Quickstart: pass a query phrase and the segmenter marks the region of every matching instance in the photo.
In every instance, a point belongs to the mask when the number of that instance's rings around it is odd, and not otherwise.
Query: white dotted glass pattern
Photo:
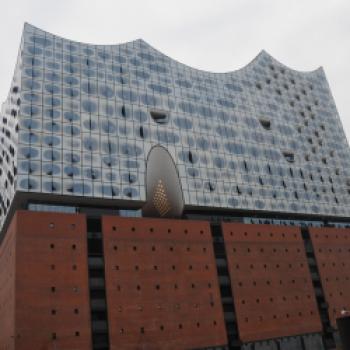
[[[5,217],[17,191],[92,198],[125,200],[125,203],[145,201],[145,174],[147,155],[153,146],[159,144],[169,151],[178,169],[185,202],[187,206],[340,216],[349,216],[350,170],[349,147],[324,72],[321,68],[312,72],[297,72],[281,64],[263,51],[246,67],[230,73],[213,73],[197,70],[175,61],[156,50],[142,40],[116,45],[90,45],[64,39],[25,24],[18,59],[10,92],[3,106],[1,122],[1,216]]]

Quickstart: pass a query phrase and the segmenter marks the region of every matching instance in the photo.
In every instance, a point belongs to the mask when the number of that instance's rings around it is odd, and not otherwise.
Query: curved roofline
[[[144,40],[140,38],[125,42],[117,44],[95,44],[83,42],[65,38],[65,37],[58,35],[52,33],[37,27],[25,21],[24,26],[28,26],[33,28],[64,40],[80,44],[101,47],[116,47],[136,42],[141,42],[159,54],[167,58],[172,61],[177,63],[187,68],[203,73],[217,75],[230,75],[244,70],[255,64],[262,56],[267,56],[279,65],[283,67],[287,70],[291,71],[298,74],[314,74],[318,72],[323,70],[322,65],[315,69],[306,71],[298,70],[292,68],[282,63],[266,51],[263,49],[251,60],[245,65],[237,69],[231,71],[223,72],[217,72],[209,71],[193,67],[182,62],[169,56],[161,51],[157,49]]]
[[[292,68],[289,66],[283,63],[267,52],[263,49],[264,50],[261,50],[260,54],[263,53],[268,56],[274,61],[278,64],[282,66],[287,69],[296,73],[303,74],[312,74],[317,72],[321,70],[322,72],[323,68],[322,66],[318,66],[317,68],[310,70],[299,70]]]

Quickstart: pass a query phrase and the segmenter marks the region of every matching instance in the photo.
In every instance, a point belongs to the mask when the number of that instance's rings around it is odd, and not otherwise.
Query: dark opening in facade
[[[294,161],[294,154],[290,152],[283,152],[283,155],[288,162],[293,163]]]
[[[169,117],[165,112],[157,111],[150,111],[150,114],[152,118],[156,123],[161,124],[165,124],[169,121]]]
[[[260,123],[264,129],[269,130],[271,130],[271,122],[269,120],[265,119],[259,119]]]

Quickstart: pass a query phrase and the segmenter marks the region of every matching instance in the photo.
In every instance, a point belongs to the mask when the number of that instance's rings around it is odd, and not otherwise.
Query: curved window
[[[271,130],[271,122],[269,120],[265,119],[259,119],[260,123],[265,130]]]
[[[138,109],[134,110],[133,109],[132,117],[133,115],[133,120],[138,121],[136,122],[142,123],[146,122],[148,120],[148,116],[147,113],[142,110]]]
[[[139,194],[138,190],[136,188],[128,187],[127,189],[126,187],[123,191],[124,196],[131,198],[137,197]]]
[[[232,128],[227,126],[221,125],[216,128],[216,132],[221,136],[231,138],[236,137],[237,135],[236,131]]]
[[[119,97],[126,101],[133,102],[135,102],[137,100],[138,96],[134,91],[127,89],[123,89],[125,90],[119,90],[117,94],[118,94]]]
[[[140,95],[140,99],[142,103],[148,106],[152,106],[154,107],[158,105],[158,100],[155,96],[148,94],[142,94],[144,95]]]
[[[30,54],[37,55],[41,55],[43,52],[44,51],[40,48],[35,46],[30,46],[28,47],[28,51]]]
[[[133,144],[125,144],[121,145],[121,150],[122,154],[130,156],[138,156],[142,154],[142,149],[139,147]]]
[[[294,154],[290,152],[283,152],[283,155],[288,162],[293,163],[294,161]]]
[[[64,133],[69,135],[71,136],[75,136],[80,134],[80,130],[79,127],[71,125],[69,125],[64,127]]]
[[[203,150],[208,150],[210,145],[209,142],[206,138],[202,137],[201,137],[196,140],[197,147]]]
[[[225,87],[228,89],[235,92],[242,92],[243,90],[238,84],[234,83],[227,83],[226,82]]]
[[[119,188],[116,187],[111,185],[102,185],[101,187],[101,191],[104,196],[109,196],[113,197],[114,196],[118,196],[120,191],[119,192]]]
[[[22,141],[26,143],[37,143],[38,141],[38,135],[37,135],[32,132],[22,132],[20,135],[21,142]]]
[[[65,155],[65,160],[70,163],[76,163],[80,162],[80,155],[79,155],[75,153],[69,153]]]
[[[37,172],[39,168],[39,165],[36,163],[28,161],[21,161],[20,164],[20,168],[21,170],[30,174]]]
[[[97,110],[97,104],[93,101],[87,100],[83,100],[82,103],[83,110],[90,113],[95,113]]]
[[[180,109],[184,112],[192,114],[196,113],[197,109],[195,105],[189,102],[180,102],[178,105]]]
[[[37,189],[38,187],[37,181],[36,181],[33,179],[22,179],[20,182],[20,187],[23,189],[29,190],[33,189]]]
[[[141,65],[141,61],[139,60],[135,57],[131,58],[129,61],[132,65],[136,66],[140,66]]]
[[[181,160],[186,163],[193,164],[197,163],[199,158],[198,157],[196,154],[190,151],[181,151],[180,153],[179,151],[179,156],[180,160]]]
[[[86,82],[82,83],[81,87],[82,91],[88,94],[96,94],[97,88],[96,84],[93,83],[89,81],[90,82]]]
[[[64,169],[64,173],[69,177],[71,177],[78,176],[80,173],[80,169],[78,167],[72,166],[66,166]]]
[[[151,62],[155,60],[154,56],[146,52],[140,52],[139,51],[138,56],[144,60],[149,61]]]
[[[40,125],[38,121],[34,119],[22,119],[21,121],[20,119],[21,126],[22,126],[26,129],[30,129],[28,130],[34,129],[38,129]]]
[[[87,77],[87,78],[91,78],[96,77],[97,73],[95,69],[86,68],[82,70],[83,75]]]
[[[56,164],[48,163],[44,163],[42,166],[43,172],[48,175],[52,176],[57,175],[59,175],[61,170],[60,166],[59,166]]]
[[[67,188],[67,192],[69,192],[79,194],[90,194],[91,192],[91,188],[89,185],[81,183],[74,183]]]
[[[45,191],[50,192],[56,192],[60,190],[60,184],[58,182],[54,181],[46,181],[43,183],[43,187]]]
[[[88,48],[84,48],[83,51],[87,56],[91,56],[94,55],[95,51],[93,49],[86,47]]]
[[[102,151],[105,153],[111,154],[115,154],[117,151],[117,147],[116,143],[110,140],[103,142],[102,143]]]
[[[179,142],[179,136],[176,134],[172,132],[169,132],[165,130],[157,130],[156,133],[158,141],[166,143],[170,143],[175,144]]]
[[[192,129],[192,121],[190,119],[186,118],[185,118],[177,117],[179,118],[174,118],[174,124],[178,127],[182,129],[183,129],[187,130]]]
[[[24,61],[26,65],[35,66],[40,67],[42,65],[42,61],[40,59],[33,57],[25,57]]]
[[[83,140],[83,142],[84,148],[92,152],[92,151],[96,151],[98,148],[98,144],[97,140],[91,137],[88,137]]]
[[[99,90],[101,95],[104,97],[109,98],[113,97],[114,95],[114,91],[111,87],[104,85],[106,86],[101,86]]]
[[[117,73],[122,73],[122,67],[119,65],[112,64],[110,67],[112,71],[112,72]]]
[[[30,68],[26,68],[28,69],[25,69],[25,73],[28,77],[35,78],[41,77],[42,74],[40,70]]]
[[[28,102],[32,103],[36,104],[35,103],[39,102],[39,96],[37,94],[33,93],[26,93],[24,94],[23,95],[23,99]]]
[[[47,47],[52,45],[52,41],[47,38],[38,36],[31,36],[30,39],[35,45],[44,46],[42,47]]]
[[[41,110],[37,107],[32,105],[28,106],[23,106],[22,111],[23,111],[25,115],[31,116],[35,116],[39,115],[40,111]]]
[[[45,109],[44,113],[45,117],[53,119],[59,118],[60,116],[61,115],[59,110],[49,109]]]
[[[61,99],[56,97],[50,96],[52,97],[47,97],[44,99],[45,105],[55,107],[59,106],[61,103]]]
[[[116,157],[115,157],[108,155],[107,156],[103,156],[102,158],[102,162],[109,167],[117,165],[118,162]]]
[[[66,96],[69,96],[70,98],[74,98],[78,96],[79,96],[79,91],[78,89],[70,88],[66,88],[64,91]]]
[[[136,70],[134,73],[136,77],[140,79],[147,80],[151,77],[150,76],[148,73],[141,70]]]
[[[99,170],[92,168],[87,168],[89,169],[85,169],[84,174],[87,178],[94,180],[96,180],[100,178],[101,174]]]
[[[116,55],[114,56],[113,57],[113,61],[114,61],[121,64],[124,63],[126,63],[126,58],[120,55]]]
[[[102,60],[106,60],[110,59],[111,55],[110,57],[110,54],[104,51],[100,51],[99,50],[98,55]]]
[[[77,85],[79,82],[80,81],[76,78],[72,76],[64,76],[64,82],[69,85]]]
[[[221,157],[215,157],[213,160],[213,162],[215,166],[216,167],[220,169],[223,169],[226,165],[226,164],[225,160]]]
[[[123,182],[126,182],[131,184],[136,182],[137,180],[137,176],[134,174],[128,173],[126,173],[122,175]]]
[[[26,79],[24,82],[24,87],[30,90],[40,90],[41,86],[41,84],[40,83],[33,80]]]
[[[91,130],[95,130],[97,128],[97,124],[94,120],[90,119],[83,121],[83,125],[86,129]]]
[[[50,146],[50,147],[54,146],[58,146],[61,142],[60,138],[56,136],[48,135],[50,136],[45,136],[43,139],[44,144]]]
[[[210,181],[204,183],[204,188],[209,191],[211,192],[215,191],[216,187],[214,183]]]
[[[148,85],[150,89],[152,89],[154,93],[165,94],[170,94],[172,90],[170,88],[156,84],[150,84]]]
[[[217,102],[219,105],[224,107],[231,108],[235,108],[235,104],[231,101],[226,99],[218,99]]]
[[[187,168],[187,172],[189,176],[194,177],[198,177],[199,175],[199,170],[194,168]]]
[[[35,158],[38,156],[39,152],[36,148],[30,147],[23,147],[21,150],[21,154],[26,158],[28,159]]]
[[[181,79],[175,81],[175,83],[181,87],[187,88],[191,88],[192,86],[192,85],[189,81],[185,80],[179,80]]]
[[[225,147],[228,152],[238,155],[243,155],[245,152],[244,146],[241,144],[236,143],[232,142],[230,142],[225,144]]]
[[[164,112],[158,111],[150,111],[150,114],[152,118],[156,123],[161,124],[166,124],[169,120],[169,115]]]
[[[45,87],[46,92],[50,93],[51,94],[58,94],[60,91],[60,87],[56,85],[52,84],[46,84]]]
[[[102,120],[101,123],[101,129],[106,133],[110,134],[115,133],[116,129],[116,127],[114,123],[108,120]]]
[[[203,105],[202,105],[198,107],[198,110],[199,114],[200,114],[205,117],[211,117],[213,116],[213,112],[211,108]]]
[[[138,161],[134,160],[126,160],[124,163],[125,167],[127,168],[134,169],[138,169],[140,167],[140,163]]]
[[[60,64],[59,64],[56,62],[46,62],[46,66],[50,69],[59,70],[61,68]]]
[[[53,82],[57,82],[60,81],[60,75],[54,72],[47,72],[45,75],[45,79]]]
[[[80,115],[76,113],[71,111],[68,111],[64,113],[64,118],[69,121],[71,122],[80,120]]]
[[[155,72],[160,73],[167,73],[168,71],[166,67],[155,63],[156,64],[149,64],[149,69]]]

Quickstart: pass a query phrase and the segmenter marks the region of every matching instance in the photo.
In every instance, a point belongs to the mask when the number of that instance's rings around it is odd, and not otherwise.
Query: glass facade
[[[197,70],[175,61],[156,50],[142,40],[116,45],[90,45],[64,39],[26,24],[11,89],[2,109],[1,148],[1,196],[0,200],[2,219],[6,216],[16,192],[27,192],[145,202],[145,174],[147,155],[153,146],[159,144],[166,148],[173,158],[178,170],[186,206],[197,207],[228,208],[337,216],[350,216],[350,156],[347,142],[324,72],[321,68],[312,72],[298,72],[285,67],[263,51],[246,67],[230,73],[213,73]]]

